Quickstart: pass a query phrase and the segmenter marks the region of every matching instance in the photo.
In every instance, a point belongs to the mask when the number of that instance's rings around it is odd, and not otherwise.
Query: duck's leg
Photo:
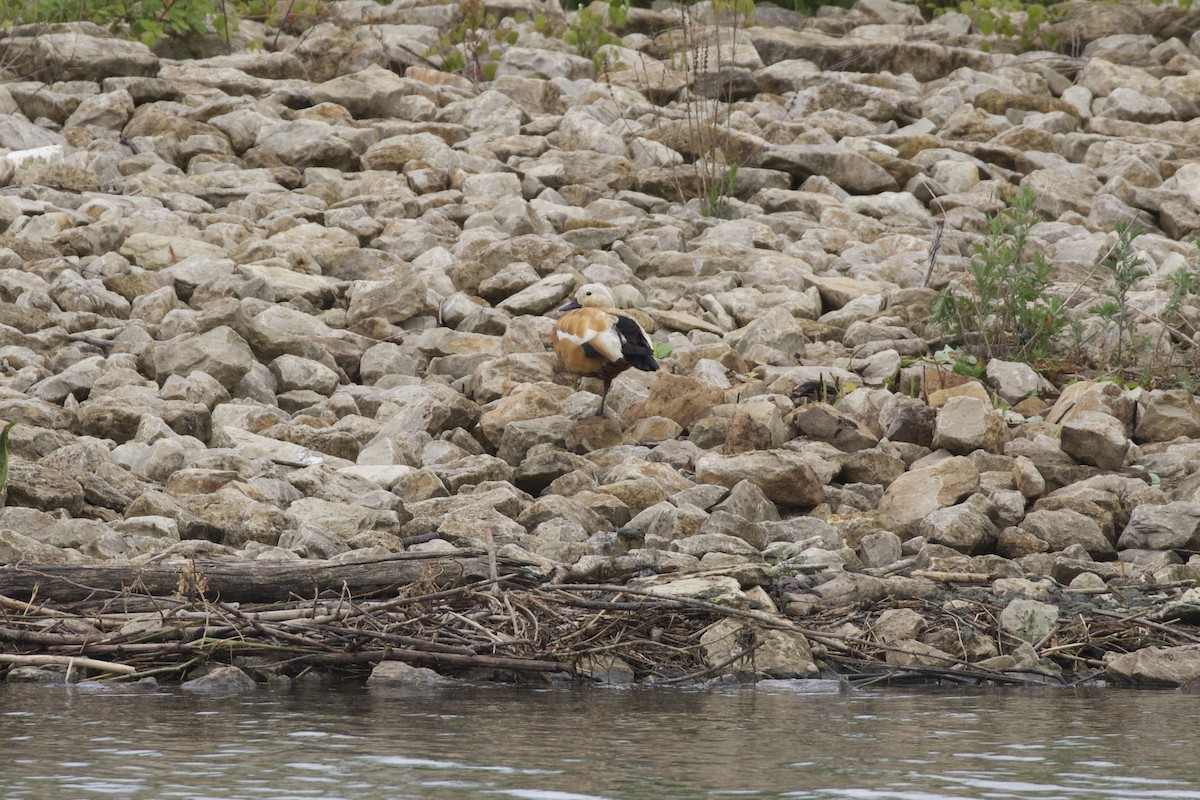
[[[611,379],[604,378],[604,387],[602,392],[600,405],[596,412],[588,416],[603,416],[605,410],[606,398],[611,385]]]

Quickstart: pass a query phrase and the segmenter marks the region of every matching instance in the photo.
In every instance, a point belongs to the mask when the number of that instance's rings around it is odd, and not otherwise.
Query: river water
[[[550,800],[701,798],[832,798],[926,800],[1031,798],[1200,799],[1200,695],[1172,691],[884,688],[840,692],[834,683],[812,680],[704,690],[626,689],[535,689],[495,686],[369,690],[362,687],[269,689],[238,695],[194,695],[175,690],[0,685],[0,797],[66,800],[73,798],[221,799],[312,798],[356,800],[423,798],[524,798]]]

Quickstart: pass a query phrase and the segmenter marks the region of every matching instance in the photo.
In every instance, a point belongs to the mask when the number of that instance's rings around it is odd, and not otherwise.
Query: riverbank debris
[[[524,682],[577,681],[684,685],[769,678],[841,677],[854,687],[899,682],[1024,685],[1072,685],[1100,680],[1159,684],[1142,659],[1129,675],[1112,666],[1131,653],[1167,650],[1174,685],[1188,683],[1200,652],[1194,590],[1183,584],[1131,587],[1104,597],[1122,610],[1099,608],[1095,598],[1069,591],[1045,592],[1045,602],[1019,598],[1025,605],[955,581],[954,589],[921,597],[882,597],[835,603],[794,616],[775,611],[783,587],[748,587],[749,604],[713,588],[740,586],[731,575],[647,576],[624,583],[569,583],[533,573],[528,565],[497,558],[494,578],[486,554],[465,552],[458,557],[390,557],[342,564],[340,579],[325,561],[307,564],[308,597],[296,591],[266,602],[267,588],[230,580],[252,574],[245,562],[186,562],[155,567],[177,574],[170,588],[155,570],[118,588],[101,567],[0,567],[0,675],[14,679],[31,667],[48,679],[68,668],[76,679],[183,681],[224,665],[236,666],[261,682],[284,682],[317,674],[362,681],[380,662],[397,661],[466,680]],[[63,600],[30,580],[73,588]],[[394,577],[389,586],[362,587],[390,569]],[[1031,614],[1039,606],[1049,613],[1045,628]]]

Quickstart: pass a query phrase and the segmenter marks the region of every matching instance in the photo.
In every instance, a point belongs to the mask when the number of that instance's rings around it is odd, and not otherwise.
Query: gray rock
[[[1196,549],[1200,542],[1200,503],[1177,501],[1161,505],[1142,504],[1135,507],[1130,515],[1128,523],[1120,535],[1117,544],[1121,550],[1131,549],[1140,550]]]
[[[711,511],[720,511],[729,513],[752,522],[779,521],[780,516],[777,508],[758,485],[749,481],[741,481],[733,486],[726,497],[711,507]],[[702,490],[706,487],[696,487],[696,490]]]
[[[929,542],[946,546],[970,555],[974,555],[991,552],[996,542],[999,532],[985,511],[981,507],[982,503],[968,501],[962,504],[934,510],[916,524],[915,529],[917,535],[924,536]],[[984,500],[981,495],[974,495],[972,499]]]
[[[886,567],[900,560],[902,556],[902,543],[900,537],[890,531],[881,531],[864,535],[859,541],[856,550],[864,567],[871,568]]]
[[[433,670],[428,668],[414,666],[400,661],[386,660],[379,662],[372,670],[366,685],[372,689],[398,688],[418,686],[440,686],[453,683],[448,679],[443,677]]]
[[[808,462],[800,454],[786,450],[749,452],[730,456],[711,454],[701,457],[696,463],[696,478],[699,482],[733,487],[742,481],[748,481],[761,489],[767,498],[780,505],[798,507],[812,507],[824,499],[824,486]]]
[[[979,449],[992,453],[999,453],[1003,451],[1006,435],[1006,428],[1002,416],[987,403],[975,397],[958,396],[950,398],[937,414],[933,437],[933,448],[942,448],[959,455],[966,455]]]
[[[181,684],[180,689],[191,692],[214,693],[237,693],[251,691],[257,688],[257,684],[253,678],[241,669],[233,666],[219,666],[212,669],[202,676],[185,681]]]
[[[395,533],[400,530],[400,526],[412,518],[407,512],[399,513],[394,510],[373,509],[351,504],[319,499],[314,497],[307,497],[291,503],[287,508],[286,516],[291,526],[298,529],[303,523],[319,526],[345,542],[351,540],[357,534],[373,530],[382,530]]]
[[[954,505],[977,490],[979,486],[979,472],[967,457],[957,456],[927,467],[912,470],[897,478],[885,491],[878,509],[905,528],[923,519],[937,509]]]
[[[96,81],[117,76],[154,76],[159,70],[159,60],[143,43],[110,37],[103,37],[76,32],[40,33],[28,39],[18,39],[11,43],[10,55],[16,68],[25,74],[37,76],[39,80],[50,82],[79,80]]]
[[[881,167],[863,155],[845,147],[821,145],[777,145],[767,148],[757,159],[757,166],[784,171],[801,181],[813,175],[825,176],[847,191],[856,194],[870,194],[898,190],[895,179]]]
[[[1109,415],[1099,412],[1083,412],[1074,415],[1063,423],[1060,440],[1063,451],[1081,463],[1096,466],[1102,469],[1115,470],[1121,468],[1131,444],[1120,421]]]
[[[820,672],[814,661],[808,641],[802,634],[749,624],[733,619],[725,619],[708,629],[700,638],[709,665],[725,663],[752,644],[757,646],[752,655],[748,654],[742,659],[733,661],[727,668],[732,671],[747,671],[774,678],[813,678]]]
[[[1010,405],[1014,405],[1029,396],[1045,394],[1053,390],[1053,386],[1030,366],[1022,362],[1014,362],[991,358],[987,363],[986,374],[988,384],[993,387],[1002,399]]]
[[[1001,629],[1032,644],[1036,644],[1046,638],[1055,630],[1060,614],[1058,606],[1024,598],[1017,598],[1010,601],[1001,613],[999,621]]]
[[[278,357],[270,363],[269,368],[275,378],[278,393],[304,389],[311,390],[323,395],[330,395],[338,386],[339,376],[334,370],[316,361],[292,355],[285,354]]]
[[[1200,676],[1200,645],[1185,645],[1174,647],[1148,647],[1122,654],[1114,654],[1107,659],[1105,676],[1107,680],[1117,683],[1182,686],[1194,683]]]
[[[118,131],[122,129],[132,115],[135,105],[133,97],[123,89],[84,98],[63,124],[65,128],[92,126]]]
[[[924,632],[928,625],[928,621],[920,614],[910,609],[886,609],[871,626],[871,636],[877,641],[884,644],[892,644],[907,640],[917,640]]]
[[[1093,558],[1114,558],[1117,550],[1095,520],[1077,511],[1065,508],[1058,510],[1035,510],[1027,514],[1018,527],[1046,543],[1051,551],[1061,551],[1075,544],[1082,545]]]
[[[300,168],[317,167],[328,167],[345,171],[351,169],[357,161],[357,156],[352,145],[338,135],[339,128],[320,121],[309,119],[268,123],[257,130],[253,149],[249,152],[265,159],[274,160]]]
[[[798,408],[790,418],[791,422],[803,433],[810,438],[828,442],[843,452],[847,453],[871,449],[877,446],[879,442],[877,437],[851,417],[842,413],[827,403],[814,403]]]
[[[1144,404],[1139,410],[1135,436],[1139,443],[1168,441],[1181,436],[1192,438],[1200,437],[1200,406],[1193,395],[1185,390],[1179,389],[1161,392],[1153,392],[1146,396]]]
[[[254,354],[247,342],[230,327],[220,326],[199,336],[185,337],[157,344],[149,351],[148,360],[156,380],[163,381],[170,375],[186,375],[196,370],[209,374],[227,389],[232,391],[249,371],[255,360]]]

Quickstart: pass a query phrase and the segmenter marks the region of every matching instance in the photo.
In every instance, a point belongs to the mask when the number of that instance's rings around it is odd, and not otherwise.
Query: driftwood
[[[1105,654],[1200,641],[1200,628],[1187,622],[1146,619],[1147,605],[1121,613],[1084,608],[1060,619],[1053,632],[1031,646],[1002,629],[999,620],[1005,604],[986,593],[963,588],[960,601],[886,599],[875,603],[820,607],[798,619],[763,608],[731,607],[700,598],[663,593],[661,586],[608,583],[556,583],[537,577],[528,567],[487,553],[457,553],[453,555],[406,553],[356,562],[192,562],[124,567],[0,566],[0,675],[20,665],[67,666],[68,675],[88,670],[103,680],[181,679],[208,663],[236,663],[261,680],[321,671],[362,679],[381,661],[397,660],[471,678],[550,680],[555,673],[588,677],[616,666],[616,673],[659,684],[695,683],[726,673],[759,675],[756,661],[770,649],[773,631],[806,636],[826,675],[837,674],[851,686],[896,681],[1013,684],[1075,684],[1103,673]],[[927,621],[926,639],[917,648],[907,641],[887,642],[874,629],[884,609],[912,608]],[[735,653],[715,659],[701,637],[722,619],[742,623]],[[975,582],[982,574],[928,573],[949,582]],[[980,660],[996,653],[1021,656],[993,669]],[[1141,586],[1138,590],[1181,593],[1189,584]]]
[[[15,565],[0,567],[0,596],[29,600],[38,596],[60,603],[122,596],[130,591],[155,597],[201,595],[226,602],[272,602],[296,598],[311,598],[327,591],[358,596],[392,591],[420,580],[432,580],[434,586],[448,587],[483,579],[489,576],[489,562],[485,556],[449,556],[417,553],[399,553],[363,561],[201,561],[131,566],[102,565],[30,566]]]

